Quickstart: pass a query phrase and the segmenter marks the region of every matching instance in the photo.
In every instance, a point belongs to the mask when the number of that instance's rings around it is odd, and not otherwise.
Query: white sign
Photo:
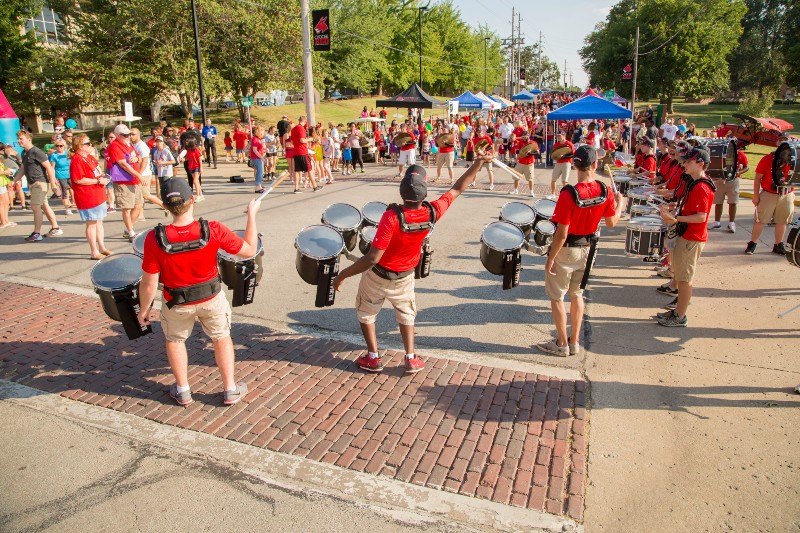
[[[451,115],[457,115],[459,110],[459,102],[456,100],[449,100],[448,103],[448,109],[449,107],[448,114]]]
[[[132,102],[126,102],[128,101],[124,102],[124,109],[125,121],[127,122],[131,122],[134,120],[133,115],[133,111]]]

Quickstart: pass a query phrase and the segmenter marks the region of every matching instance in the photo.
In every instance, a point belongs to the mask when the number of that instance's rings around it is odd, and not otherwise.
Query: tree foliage
[[[30,0],[3,0],[0,4],[0,52],[0,87],[5,87],[15,71],[21,66],[26,64],[33,56],[35,44],[32,33],[20,34],[19,29],[25,19],[39,8],[38,2]]]
[[[585,45],[580,52],[585,70],[589,73],[591,83],[607,87],[621,87],[621,63],[633,58],[636,25],[640,27],[640,55],[638,69],[637,93],[640,98],[660,97],[669,100],[676,94],[698,95],[715,93],[728,87],[729,81],[728,59],[736,46],[741,30],[740,22],[746,10],[743,0],[712,0],[701,5],[690,0],[623,0],[612,7],[605,21],[597,25],[595,29],[585,40]],[[675,39],[668,40],[680,29]]]

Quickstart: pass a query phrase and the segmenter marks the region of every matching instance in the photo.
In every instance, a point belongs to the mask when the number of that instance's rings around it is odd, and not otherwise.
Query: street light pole
[[[429,9],[426,7],[419,7],[418,10],[419,37],[419,83],[421,89],[422,87],[422,25],[421,16],[423,11]]]
[[[202,119],[203,126],[205,125],[206,117],[206,104],[203,80],[201,62],[200,45],[198,31],[198,24],[195,0],[191,0],[191,5],[196,57],[196,63],[198,79],[200,99]],[[190,106],[189,112],[193,118],[192,102],[189,102]]]
[[[486,94],[487,90],[487,46],[489,38],[490,37],[485,37],[484,44],[484,94]]]

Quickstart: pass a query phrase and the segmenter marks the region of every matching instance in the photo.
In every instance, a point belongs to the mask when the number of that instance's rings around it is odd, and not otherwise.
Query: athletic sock
[[[184,386],[186,387],[177,386],[177,393],[179,394],[190,391],[190,386]]]
[[[376,359],[380,358],[379,354],[376,352],[368,352],[368,355],[369,359]]]
[[[406,354],[406,358],[409,359],[414,359],[416,356],[415,352],[410,354]]]

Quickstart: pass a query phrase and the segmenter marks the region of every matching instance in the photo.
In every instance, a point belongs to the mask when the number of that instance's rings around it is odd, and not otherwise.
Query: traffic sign
[[[242,97],[241,100],[241,105],[244,107],[248,107],[252,106],[253,100],[253,96],[248,96],[250,97]]]

